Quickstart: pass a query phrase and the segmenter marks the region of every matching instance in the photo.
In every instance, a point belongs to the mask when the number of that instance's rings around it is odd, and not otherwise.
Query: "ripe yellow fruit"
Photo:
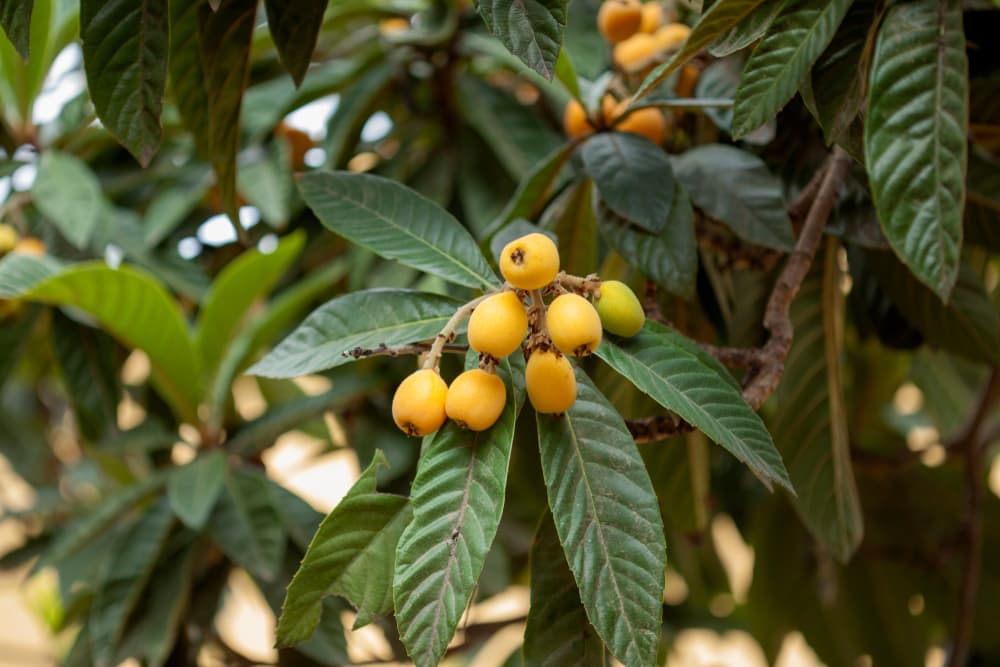
[[[400,34],[410,30],[411,25],[409,20],[401,17],[390,17],[379,21],[378,25],[379,31],[383,36],[387,36]]]
[[[660,3],[655,1],[646,3],[641,6],[641,20],[639,32],[648,33],[653,33],[663,24],[663,8]]]
[[[509,242],[502,250],[499,262],[501,273],[510,284],[519,289],[539,289],[551,283],[559,272],[559,254],[555,243],[546,235],[539,233],[532,233]]]
[[[604,329],[619,336],[630,337],[636,335],[642,328],[645,322],[645,315],[642,306],[634,292],[625,284],[619,281],[610,280],[601,282],[600,297],[596,301],[596,309]]]
[[[643,108],[631,113],[614,128],[619,132],[629,132],[643,136],[656,144],[662,143],[666,133],[666,122],[660,110],[656,108]],[[624,112],[631,100],[627,99],[618,104],[615,115],[616,118]]]
[[[571,99],[565,109],[563,116],[563,124],[566,135],[570,138],[576,138],[590,134],[594,132],[594,128],[590,123],[586,111],[580,103],[574,99]]]
[[[447,416],[464,428],[476,431],[486,430],[495,424],[503,411],[506,401],[506,391],[503,381],[496,375],[477,368],[466,371],[455,378],[448,389],[445,406]]]
[[[563,354],[579,357],[589,356],[600,344],[602,337],[602,327],[600,318],[594,306],[585,298],[576,294],[562,294],[552,301],[547,310],[546,321],[549,335],[553,343]]]
[[[397,426],[409,436],[423,436],[433,432],[442,426],[446,419],[445,405],[448,387],[437,371],[432,369],[421,369],[411,374],[402,381],[395,392],[392,403],[392,415]]]
[[[38,257],[46,256],[47,250],[45,243],[39,239],[34,237],[26,237],[19,239],[10,253]]]
[[[676,88],[677,95],[682,98],[693,97],[698,79],[699,79],[701,71],[696,65],[688,64],[681,68],[677,79]]]
[[[615,45],[613,52],[613,60],[618,67],[627,71],[633,71],[641,69],[650,63],[660,50],[656,36],[644,33],[638,33]]]
[[[691,33],[691,29],[688,25],[681,23],[671,23],[658,29],[653,36],[657,50],[664,51],[674,49],[678,47],[685,42]]]
[[[468,329],[468,338],[470,346],[476,351],[501,359],[518,349],[527,332],[528,326],[527,316],[523,303],[513,291],[505,291],[490,297],[477,306],[470,317]]]
[[[526,365],[526,386],[529,399],[536,412],[547,414],[563,413],[575,403],[577,390],[575,377],[572,366],[566,357],[550,350],[533,352]]]
[[[629,38],[639,30],[642,20],[642,9],[638,0],[605,0],[599,8],[597,19],[598,28],[607,41],[614,44]]]
[[[17,232],[11,225],[0,223],[0,254],[9,252],[16,247],[19,237]]]

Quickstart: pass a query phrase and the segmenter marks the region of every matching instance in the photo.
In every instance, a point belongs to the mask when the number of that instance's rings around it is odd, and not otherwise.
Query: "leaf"
[[[133,523],[121,532],[115,542],[114,557],[107,561],[96,591],[93,607],[89,611],[89,627],[94,648],[95,666],[100,667],[115,665],[115,653],[124,631],[126,619],[138,602],[173,526],[174,518],[167,502],[161,499]]]
[[[794,95],[813,64],[830,42],[853,0],[786,0],[773,23],[752,53],[743,71],[735,100],[733,120],[733,138],[738,139],[772,119]]]
[[[575,149],[575,144],[568,143],[556,149],[533,167],[520,181],[515,192],[503,210],[488,226],[483,236],[487,238],[493,235],[500,229],[518,219],[534,220],[542,207],[551,195],[567,162]]]
[[[673,184],[674,191],[671,210],[663,230],[660,234],[651,234],[632,227],[605,207],[598,206],[598,226],[602,237],[624,258],[658,284],[677,295],[688,298],[693,295],[696,281],[698,252],[695,236],[694,213],[687,195],[675,180]]]
[[[653,322],[647,322],[643,331],[635,337],[619,344],[607,339],[598,347],[597,354],[614,369],[663,406],[703,432],[746,464],[769,490],[774,482],[794,492],[782,459],[759,416],[748,406],[728,372],[717,362],[694,344],[677,333]]]
[[[1000,246],[1000,162],[979,150],[972,150],[969,155],[967,182],[967,197],[964,220],[965,241],[996,251]]]
[[[397,72],[391,63],[385,62],[377,65],[359,77],[341,94],[337,107],[327,123],[326,137],[322,144],[327,156],[326,165],[334,169],[343,169],[353,155],[360,133],[371,114],[376,101],[389,85]]]
[[[389,464],[381,451],[377,451],[373,461],[346,495],[323,521],[312,540],[299,568],[289,585],[278,623],[277,642],[278,646],[288,646],[304,641],[310,637],[321,619],[323,598],[329,595],[343,595],[359,610],[355,628],[370,623],[373,614],[386,614],[392,611],[392,582],[399,536],[413,517],[406,497],[377,492],[375,477],[378,467]]]
[[[268,25],[282,63],[291,75],[297,86],[301,84],[312,57],[328,0],[295,0],[291,2],[275,0],[265,0]]]
[[[695,93],[699,98],[720,99],[730,99],[735,95],[739,82],[743,62],[738,57],[717,59],[705,68],[697,80]],[[733,110],[731,106],[727,107],[704,107],[704,112],[718,128],[731,135]],[[744,136],[742,140],[745,144],[766,145],[774,139],[776,132],[776,123],[772,121]]]
[[[249,75],[251,43],[258,0],[223,0],[214,13],[205,3],[198,7],[199,42],[208,104],[207,138],[210,158],[215,171],[223,209],[235,224],[239,224],[236,183],[237,157],[240,145],[240,110]]]
[[[196,150],[200,156],[206,159],[211,155],[212,141],[210,131],[209,95],[205,69],[202,63],[202,38],[200,31],[199,8],[204,5],[204,0],[168,0],[169,10],[170,39],[168,69],[172,94],[184,126],[193,135]]]
[[[776,404],[772,429],[775,441],[786,463],[791,481],[799,493],[793,500],[793,504],[814,537],[839,561],[846,563],[858,547],[863,535],[863,518],[852,467],[841,363],[844,341],[844,297],[840,287],[840,272],[837,266],[837,243],[828,241],[823,264],[817,263],[803,283],[791,307],[791,319],[795,333],[781,382],[773,399]]]
[[[226,265],[217,276],[202,305],[194,332],[194,344],[199,353],[203,372],[209,381],[214,375],[232,340],[242,328],[246,317],[254,303],[266,296],[287,271],[300,253],[305,240],[304,233],[294,233],[283,238],[273,252],[265,254],[256,249],[248,250]]]
[[[722,58],[747,48],[760,39],[766,32],[783,5],[781,2],[766,2],[759,5],[741,20],[716,39],[707,49],[715,58]]]
[[[590,180],[585,178],[577,182],[562,192],[545,212],[540,223],[542,227],[555,233],[558,241],[561,269],[573,275],[587,275],[598,265],[599,249],[599,241],[597,233],[597,222],[593,208],[593,186]]]
[[[157,245],[175,230],[195,208],[205,195],[207,191],[207,187],[200,183],[185,183],[174,187],[162,188],[152,199],[145,213],[143,221],[145,248],[152,248]]]
[[[354,359],[344,354],[359,346],[398,345],[424,340],[435,336],[461,304],[451,298],[409,290],[389,289],[374,289],[350,293],[333,299],[317,309],[290,335],[263,359],[249,369],[247,373],[269,377],[295,377],[348,363]]]
[[[728,225],[736,235],[751,243],[789,252],[794,244],[791,224],[786,211],[780,180],[773,175],[761,159],[750,153],[731,146],[714,144],[701,146],[687,151],[673,160],[674,174],[696,205],[713,218]]]
[[[179,519],[192,530],[199,531],[205,524],[225,484],[227,473],[227,463],[225,454],[220,450],[216,449],[201,454],[186,464],[173,469],[168,477],[167,494],[171,508]]]
[[[530,554],[531,592],[523,649],[525,667],[560,667],[567,664],[582,667],[604,667],[609,662],[605,647],[587,618],[573,574],[569,568],[550,513],[546,511],[535,535]]]
[[[578,394],[575,404],[563,416],[537,414],[538,435],[544,479],[557,532],[590,622],[615,656],[628,666],[654,665],[661,632],[662,597],[666,564],[666,544],[656,496],[637,448],[620,415],[597,390],[583,372],[577,369]]]
[[[504,45],[509,51],[517,56],[528,66],[550,82],[554,76],[567,19],[566,3],[562,0],[478,0],[477,8],[488,28]]]
[[[865,158],[879,220],[894,251],[922,282],[931,287],[943,300],[947,300],[959,273],[967,150],[968,80],[961,2],[922,0],[890,7],[877,39],[869,81],[869,94],[864,138]]]
[[[34,0],[0,0],[0,23],[7,37],[23,60],[27,63],[29,56],[30,26]]]
[[[397,622],[403,643],[417,667],[431,667],[440,661],[470,600],[495,535],[503,508],[507,477],[519,400],[512,387],[507,362],[500,369],[507,388],[508,401],[498,422],[485,432],[464,431],[452,422],[424,439],[416,476],[411,489],[413,519],[402,533],[397,550],[393,590]]]
[[[245,466],[232,470],[225,483],[225,491],[220,496],[208,523],[209,533],[226,555],[235,563],[243,567],[255,577],[270,582],[277,576],[285,551],[286,536],[280,516],[272,503],[268,479],[261,472]]]
[[[136,158],[143,167],[148,166],[159,147],[161,136],[160,116],[166,84],[168,49],[169,45],[167,0],[80,0],[80,28],[89,92],[101,122]]]
[[[581,151],[585,171],[593,180],[602,198],[614,212],[650,232],[662,231],[673,206],[673,172],[669,158],[660,148],[645,138],[625,132],[604,132],[591,137],[584,143]]]
[[[670,59],[658,66],[648,74],[634,95],[635,99],[645,96],[659,85],[673,72],[714,41],[751,14],[759,5],[763,4],[763,0],[718,0],[702,15],[684,44]]]
[[[0,388],[22,357],[22,351],[32,339],[30,335],[42,310],[41,306],[29,306],[14,319],[6,319],[0,329]]]
[[[306,203],[325,226],[343,237],[380,255],[455,283],[472,287],[492,287],[499,283],[472,237],[451,214],[421,195],[401,184],[379,176],[346,172],[309,172],[299,179],[300,191]]]
[[[32,200],[41,213],[55,225],[67,240],[79,249],[83,249],[88,243],[102,215],[106,213],[108,206],[96,177],[86,164],[74,156],[54,150],[47,150],[42,153],[35,182],[32,188]]]

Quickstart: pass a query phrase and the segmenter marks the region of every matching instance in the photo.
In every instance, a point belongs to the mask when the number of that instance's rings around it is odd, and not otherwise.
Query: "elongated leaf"
[[[773,118],[795,94],[801,82],[805,78],[813,64],[830,42],[853,0],[786,0],[764,37],[754,50],[744,69],[736,95],[732,128],[733,138],[740,138]]]
[[[192,530],[200,530],[208,519],[214,505],[224,487],[227,473],[226,457],[221,450],[214,450],[200,455],[188,463],[171,471],[167,487],[170,506],[179,519]]]
[[[662,595],[666,564],[666,545],[656,495],[635,444],[620,415],[597,390],[583,372],[577,369],[578,396],[574,406],[561,416],[537,414],[537,421],[542,467],[555,526],[590,621],[613,655],[630,667],[654,664],[661,631]]]
[[[762,160],[753,154],[726,145],[705,145],[693,149],[674,159],[673,168],[677,179],[689,194],[693,202],[710,216],[729,226],[736,235],[752,243],[781,250],[790,250],[794,244],[791,226],[785,207],[781,183],[768,169]]]
[[[299,181],[300,190],[305,201],[325,226],[344,237],[381,255],[456,283],[473,287],[489,287],[497,284],[497,279],[471,236],[454,217],[421,195],[403,185],[379,176],[341,172],[312,172],[304,175]]]
[[[408,290],[376,289],[351,293],[332,300],[315,310],[295,331],[263,359],[249,369],[247,373],[269,377],[294,377],[330,368],[349,362],[353,359],[343,354],[357,347],[375,347],[381,344],[394,345],[424,340],[435,336],[461,304],[447,297]]]
[[[956,0],[921,0],[890,7],[880,30],[869,80],[869,96],[864,140],[865,158],[880,222],[894,251],[919,279],[947,300],[959,272],[967,152],[968,78],[961,3]]]
[[[328,0],[265,0],[268,25],[282,63],[292,76],[297,86],[301,84],[311,59]]]
[[[172,93],[184,125],[193,135],[196,148],[200,156],[207,159],[211,153],[210,117],[208,92],[205,69],[202,63],[202,39],[199,27],[199,9],[206,0],[169,0],[170,38],[168,69]]]
[[[550,195],[566,163],[572,155],[575,145],[570,143],[558,148],[537,164],[520,181],[514,194],[499,216],[489,224],[484,236],[488,237],[501,228],[519,218],[533,220]]]
[[[567,19],[566,2],[562,0],[478,0],[477,7],[488,28],[506,47],[529,67],[548,80],[553,80]]]
[[[168,43],[168,13],[167,0],[82,0],[80,7],[80,26],[89,92],[101,121],[143,166],[147,166],[159,147],[161,136],[160,116],[166,84]]]
[[[397,621],[403,643],[417,667],[431,667],[438,664],[455,632],[461,615],[469,602],[495,535],[502,512],[516,416],[519,401],[511,384],[509,372],[502,371],[507,389],[507,404],[498,422],[485,432],[464,431],[452,422],[424,440],[417,474],[410,491],[414,517],[403,533],[398,544],[393,590]]]
[[[783,5],[781,2],[766,2],[759,5],[741,20],[730,28],[713,42],[708,48],[709,52],[714,56],[721,58],[743,50],[759,40],[766,32]]]
[[[94,658],[96,667],[107,667],[113,665],[117,647],[124,631],[127,618],[136,604],[154,568],[173,525],[174,517],[166,500],[162,499],[120,534],[114,545],[114,558],[108,560],[97,589],[93,606],[89,613],[89,627],[94,647]]]
[[[21,351],[32,339],[30,334],[35,325],[42,310],[41,306],[30,306],[17,315],[16,319],[6,319],[0,329],[0,388],[21,359]]]
[[[55,225],[67,240],[81,250],[87,245],[101,217],[107,214],[108,206],[96,177],[86,164],[74,156],[54,150],[47,150],[42,154],[32,191],[33,201],[43,215]]]
[[[208,524],[208,530],[225,554],[234,562],[248,570],[254,577],[271,582],[278,574],[285,551],[285,534],[280,517],[272,502],[269,482],[263,473],[248,467],[233,469],[225,482],[225,491],[220,496]]]
[[[822,545],[841,562],[846,562],[859,546],[863,533],[863,518],[851,464],[847,417],[844,407],[843,385],[840,367],[844,341],[844,303],[836,257],[836,243],[828,242],[823,264],[817,262],[799,291],[792,305],[791,314],[795,335],[779,388],[774,397],[777,405],[772,430],[776,444],[787,464],[790,479],[799,493],[793,503],[809,530]]]
[[[748,406],[726,370],[692,343],[675,332],[650,321],[639,335],[620,344],[606,339],[596,353],[613,368],[659,403],[702,431],[748,466],[768,488],[775,482],[794,492],[782,459],[759,416]]]
[[[377,492],[375,475],[378,467],[388,463],[381,451],[377,451],[373,461],[346,495],[323,521],[312,540],[299,568],[289,585],[278,624],[277,642],[280,646],[302,642],[310,637],[321,618],[323,598],[329,595],[343,595],[359,610],[355,628],[370,622],[373,614],[387,614],[393,610],[392,585],[398,539],[412,517],[409,501],[404,497]]]
[[[670,160],[661,149],[645,138],[626,132],[605,132],[592,137],[583,145],[582,156],[585,170],[594,181],[603,199],[611,209],[624,218],[650,232],[662,231],[670,214],[673,202],[674,180]]]
[[[546,512],[538,527],[530,554],[531,576],[531,598],[526,627],[523,651],[525,667],[560,667],[564,665],[583,667],[604,667],[609,663],[606,649],[587,618],[574,577],[568,565],[550,514]]]
[[[636,99],[651,92],[673,72],[710,44],[746,18],[761,4],[764,0],[718,0],[701,16],[684,45],[668,60],[657,67],[647,75],[635,94]]]
[[[23,60],[27,61],[29,56],[30,24],[34,0],[0,0],[0,24],[9,40],[14,46]]]
[[[255,249],[249,250],[225,266],[216,278],[211,289],[205,298],[194,334],[194,344],[199,353],[205,378],[210,380],[226,352],[226,348],[241,327],[248,312],[255,302],[265,296],[285,273],[301,251],[304,241],[303,233],[295,233],[284,238],[273,252],[265,254]]]

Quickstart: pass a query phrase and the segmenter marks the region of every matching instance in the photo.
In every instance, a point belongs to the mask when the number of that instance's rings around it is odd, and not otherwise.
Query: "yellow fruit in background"
[[[17,232],[11,225],[0,223],[0,254],[9,252],[16,247],[19,237]]]
[[[639,33],[615,45],[613,52],[613,60],[618,67],[628,71],[640,69],[651,62],[660,50],[656,36],[644,33]]]
[[[642,20],[642,9],[638,0],[606,0],[601,5],[598,12],[597,21],[598,28],[607,41],[614,44],[629,38],[639,30]]]
[[[406,377],[399,385],[393,397],[392,406],[392,415],[397,426],[409,436],[424,436],[437,430],[446,420],[445,404],[448,387],[437,371],[432,369],[421,369]]]
[[[509,242],[500,253],[499,264],[501,273],[510,284],[519,289],[538,289],[550,284],[559,271],[559,254],[555,243],[546,235],[539,233],[532,233]]]
[[[602,327],[600,318],[594,306],[585,298],[576,294],[562,294],[552,301],[547,310],[546,321],[549,335],[553,343],[563,354],[579,357],[589,356],[600,344],[602,337]]]
[[[574,99],[571,99],[565,109],[563,116],[563,127],[568,138],[577,138],[594,132],[594,128],[590,123],[586,111],[580,103]]]
[[[408,19],[400,17],[390,17],[379,21],[378,25],[379,31],[383,36],[396,35],[410,30],[411,25]]]
[[[526,386],[529,400],[538,413],[555,414],[564,412],[572,406],[576,399],[576,382],[572,365],[566,357],[550,350],[534,352],[528,360],[525,373]]]
[[[676,90],[678,97],[686,98],[694,96],[696,85],[701,73],[700,68],[695,65],[688,64],[682,67],[678,75],[676,86]]]
[[[469,345],[476,351],[487,354],[498,359],[504,358],[518,348],[526,335],[528,327],[527,315],[523,303],[513,291],[505,291],[490,297],[475,307],[469,321],[468,332]]]
[[[466,371],[455,378],[448,389],[445,406],[447,416],[461,426],[474,431],[482,431],[492,427],[500,417],[506,402],[506,391],[503,381],[496,375],[477,368]]]
[[[643,136],[656,144],[662,143],[666,133],[666,122],[663,115],[659,109],[650,107],[637,110],[631,113],[615,126],[615,130],[622,132],[629,132]],[[624,112],[631,100],[627,99],[619,103],[614,117],[620,116]]]
[[[38,257],[46,256],[47,250],[45,243],[38,238],[30,237],[24,237],[17,242],[10,253]]]
[[[678,47],[686,41],[691,32],[691,28],[687,25],[682,23],[671,23],[658,29],[653,36],[657,50],[664,51],[674,49]]]
[[[639,32],[648,33],[653,33],[660,27],[663,22],[664,13],[662,5],[658,2],[647,2],[641,6],[641,19]]]
[[[625,284],[619,281],[610,280],[601,283],[600,296],[596,301],[595,305],[604,329],[619,336],[630,337],[636,335],[642,328],[645,322],[645,315],[641,303],[633,291]]]

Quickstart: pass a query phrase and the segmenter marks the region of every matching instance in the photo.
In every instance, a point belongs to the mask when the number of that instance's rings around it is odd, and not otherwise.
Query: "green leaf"
[[[773,175],[761,159],[750,153],[731,146],[712,144],[691,149],[673,160],[674,174],[696,205],[713,218],[729,226],[736,235],[754,244],[789,252],[794,245],[791,223],[786,211],[780,180]]]
[[[799,493],[793,503],[811,533],[839,561],[846,563],[860,544],[863,534],[863,518],[851,462],[849,436],[841,364],[844,342],[844,297],[840,287],[841,274],[837,266],[837,243],[827,242],[824,261],[816,263],[792,303],[790,315],[795,334],[781,382],[773,398],[776,404],[772,429],[775,441],[787,465],[790,479]]]
[[[597,350],[597,355],[657,402],[703,432],[745,464],[770,489],[774,482],[795,493],[782,459],[759,416],[748,406],[728,372],[722,366],[693,343],[674,331],[653,322],[647,322],[644,330],[635,337],[617,344],[606,339]]]
[[[562,0],[478,0],[477,8],[488,28],[507,48],[528,66],[550,82],[554,76],[567,19],[566,2]]]
[[[877,39],[869,81],[869,92],[864,141],[866,161],[879,220],[894,251],[922,282],[934,289],[943,300],[947,300],[959,272],[967,149],[968,73],[961,5],[957,0],[922,0],[890,7]]]
[[[120,533],[113,548],[114,557],[107,560],[98,585],[93,605],[89,612],[89,627],[94,648],[95,666],[100,667],[114,666],[116,650],[122,637],[128,616],[136,605],[164,547],[174,522],[174,517],[167,502],[162,498],[133,523]]]
[[[670,160],[660,148],[645,138],[626,132],[604,132],[591,137],[584,143],[581,152],[585,171],[593,180],[602,198],[614,212],[646,230],[655,233],[663,230],[673,204],[674,180]]]
[[[386,62],[377,65],[362,75],[341,94],[337,107],[327,123],[327,134],[322,144],[327,156],[326,166],[335,169],[343,169],[352,156],[362,129],[370,116],[376,102],[392,81],[397,72],[392,63]]]
[[[236,182],[237,156],[240,146],[240,114],[244,92],[249,76],[251,44],[258,0],[221,0],[217,11],[212,11],[206,3],[198,7],[198,28],[205,87],[208,92],[208,121],[207,126],[208,154],[215,170],[223,209],[234,223],[239,225]]]
[[[736,95],[733,120],[733,138],[738,139],[772,119],[795,94],[801,82],[805,78],[813,64],[830,42],[853,0],[786,0],[777,17],[751,55],[744,69]]]
[[[300,191],[306,203],[325,226],[340,235],[387,258],[462,285],[481,288],[495,286],[498,281],[469,232],[449,213],[421,195],[401,184],[379,176],[346,172],[310,172],[299,178]]]
[[[581,667],[604,667],[610,662],[605,647],[587,618],[574,577],[569,568],[550,513],[546,511],[535,535],[530,554],[531,584],[531,595],[523,646],[525,667],[561,667],[566,664]]]
[[[719,37],[708,47],[708,51],[717,58],[722,58],[747,48],[760,39],[766,32],[783,5],[781,2],[766,2],[759,5],[741,20]]]
[[[321,619],[323,598],[329,595],[343,595],[359,610],[355,628],[370,623],[373,614],[386,614],[392,611],[392,582],[399,536],[412,518],[408,498],[377,492],[375,478],[378,467],[388,464],[383,454],[378,450],[373,461],[346,495],[323,521],[312,540],[299,568],[288,587],[277,629],[277,645],[284,646],[300,643],[310,637]]]
[[[7,37],[23,60],[27,62],[29,57],[30,25],[34,0],[0,0],[0,23]]]
[[[1000,248],[1000,162],[979,150],[972,150],[969,155],[967,182],[967,197],[964,220],[965,242],[978,245],[995,251]]]
[[[751,14],[764,0],[718,0],[701,16],[684,45],[668,60],[657,67],[647,75],[633,97],[637,98],[643,97],[657,87],[674,71]]]
[[[227,347],[242,327],[249,311],[255,303],[267,295],[299,255],[305,240],[304,233],[298,232],[284,237],[273,252],[265,254],[256,249],[248,250],[225,266],[216,278],[202,305],[194,334],[194,343],[201,359],[202,369],[207,379],[211,379],[227,351]]]
[[[695,94],[700,98],[731,99],[735,94],[738,87],[743,61],[736,57],[718,59],[707,66],[702,72],[696,84]],[[731,134],[733,107],[704,107],[704,112],[716,126],[727,134]],[[772,121],[743,137],[743,142],[747,144],[766,145],[774,139],[776,132],[776,123]]]
[[[225,454],[217,449],[203,453],[186,464],[173,469],[168,479],[167,492],[171,508],[179,519],[192,530],[198,531],[204,526],[218,498],[224,487],[227,474],[227,463]]]
[[[43,309],[39,306],[29,306],[14,319],[5,319],[0,330],[0,388],[21,359],[21,352],[32,339],[31,334],[40,314]]]
[[[194,209],[206,194],[207,188],[204,184],[185,183],[175,187],[161,188],[153,198],[145,212],[143,223],[145,248],[152,248],[157,245],[177,228]]]
[[[593,185],[589,179],[584,178],[562,192],[545,212],[540,223],[542,228],[554,232],[558,241],[561,269],[575,275],[586,275],[593,272],[598,265],[599,249],[599,241],[597,233],[597,222],[593,206]]]
[[[348,363],[354,359],[344,354],[357,347],[374,348],[381,344],[395,345],[424,340],[435,336],[461,304],[448,297],[409,290],[387,289],[374,289],[350,293],[333,299],[317,309],[290,335],[263,359],[249,369],[247,373],[269,377],[295,377]]]
[[[39,162],[37,175],[32,190],[33,202],[40,212],[55,225],[67,240],[79,249],[83,249],[88,243],[101,217],[106,214],[108,207],[97,178],[86,164],[74,156],[54,150],[45,150]]]
[[[598,205],[598,223],[601,236],[624,258],[658,284],[677,295],[688,298],[694,294],[697,271],[698,251],[695,236],[694,214],[689,198],[675,180],[673,184],[674,191],[670,213],[662,232],[658,234],[650,234],[631,226],[605,207]]]
[[[296,0],[291,2],[274,0],[265,0],[268,25],[282,63],[291,75],[297,85],[301,84],[312,57],[328,0]]]
[[[518,219],[534,220],[552,193],[566,164],[576,147],[574,143],[567,143],[557,148],[531,169],[520,181],[515,192],[501,213],[488,226],[483,236],[489,238],[498,230]]]
[[[286,536],[280,516],[272,503],[269,479],[260,471],[245,466],[232,470],[225,483],[225,492],[221,494],[208,523],[209,532],[225,554],[235,563],[243,567],[255,577],[267,581],[272,581],[278,574],[285,551]]]
[[[536,414],[543,473],[556,529],[589,619],[614,656],[629,666],[654,665],[661,632],[662,597],[666,564],[666,545],[656,495],[637,448],[622,419],[584,373],[577,368],[578,395],[575,404],[563,415]]]
[[[212,141],[210,133],[209,95],[205,69],[202,62],[202,38],[200,30],[199,10],[204,4],[204,0],[169,0],[170,38],[168,69],[172,94],[184,125],[194,136],[195,147],[199,155],[206,159],[211,155]]]
[[[414,517],[403,533],[398,544],[393,589],[397,621],[404,646],[417,667],[431,667],[438,664],[455,632],[461,615],[469,603],[497,529],[502,512],[518,402],[510,380],[509,367],[506,362],[500,367],[507,389],[507,404],[498,422],[486,432],[464,431],[452,422],[424,439],[416,477],[410,490]]]
[[[145,168],[159,148],[161,137],[160,117],[166,84],[168,48],[169,44],[167,0],[80,0],[80,28],[89,92],[101,121]]]

